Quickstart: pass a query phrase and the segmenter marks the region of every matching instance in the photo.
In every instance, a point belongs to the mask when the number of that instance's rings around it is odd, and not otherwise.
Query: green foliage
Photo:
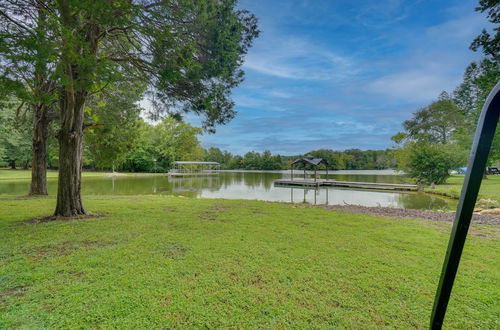
[[[472,108],[475,110],[476,115],[475,117],[476,121],[489,92],[500,79],[500,3],[495,0],[480,0],[476,11],[486,12],[488,20],[494,25],[493,31],[490,32],[485,29],[482,30],[481,34],[474,39],[470,46],[471,49],[475,51],[481,49],[485,57],[479,64],[472,63],[469,69],[470,73],[466,71],[464,82],[459,88],[459,93],[463,90],[471,90],[476,92],[477,96],[472,93],[475,97],[471,97]],[[497,128],[491,149],[488,164],[489,166],[500,163],[500,124]]]
[[[269,170],[276,170],[289,169],[292,161],[300,157],[309,156],[326,159],[329,164],[328,168],[332,170],[341,170],[346,169],[350,170],[381,169],[394,168],[397,164],[392,154],[392,150],[368,150],[364,151],[357,149],[351,149],[343,151],[337,151],[326,149],[314,150],[302,155],[286,156],[278,155],[272,155],[270,151],[265,151],[262,153],[252,151],[245,154],[243,157],[239,155],[234,155],[226,151],[222,152],[219,148],[211,148],[206,150],[204,160],[209,161],[215,161],[220,163],[223,169]],[[319,169],[326,169],[322,164]]]
[[[413,118],[404,122],[403,127],[405,131],[403,136],[399,133],[392,138],[396,141],[417,141],[429,143],[440,143],[444,144],[448,143],[452,140],[452,136],[456,129],[464,124],[464,119],[460,110],[453,100],[446,92],[442,92],[438,100],[432,103],[428,106],[419,110],[414,114]]]
[[[500,26],[497,25],[500,24],[500,3],[496,0],[479,0],[479,7],[476,8],[476,11],[487,12],[487,16],[489,21],[495,25],[496,25],[493,29],[493,35],[485,29],[482,30],[481,34],[474,39],[470,46],[470,49],[476,51],[481,48],[484,54],[489,57],[498,62],[500,59]]]
[[[159,124],[154,127],[154,133],[153,140],[155,152],[158,156],[158,161],[165,168],[169,168],[171,163],[172,162],[178,160],[202,160],[203,156],[203,151],[198,140],[197,135],[202,134],[202,130],[187,123],[175,119],[171,117],[165,117]]]
[[[85,145],[86,157],[84,158],[88,164],[100,168],[118,167],[124,162],[126,157],[129,152],[135,145],[139,134],[140,108],[137,103],[141,100],[143,93],[140,82],[132,80],[130,81],[116,82],[111,87],[96,95],[95,96],[87,109],[87,120],[91,123],[85,131]]]
[[[397,150],[396,154],[399,161],[400,168],[406,172],[411,177],[415,179],[418,184],[440,184],[446,181],[449,176],[450,169],[456,168],[460,166],[460,160],[457,156],[451,145],[444,146],[442,145],[434,145],[418,142],[407,143],[405,147]]]
[[[189,328],[427,328],[429,315],[450,228],[449,223],[407,219],[403,220],[343,213],[288,204],[237,200],[210,200],[151,196],[87,197],[87,209],[105,217],[43,223],[24,223],[28,219],[50,215],[55,202],[54,198],[0,200],[0,311],[0,328],[46,329],[51,328],[139,328],[144,329]],[[448,328],[496,328],[498,321],[498,227],[473,224],[465,248],[446,319]]]
[[[242,66],[244,57],[253,41],[259,34],[256,17],[248,11],[239,9],[235,0],[179,1],[153,1],[145,0],[133,1],[123,0],[109,1],[69,0],[38,2],[0,0],[0,58],[3,64],[0,70],[0,84],[14,86],[18,98],[32,102],[46,100],[49,105],[52,101],[66,98],[65,93],[73,93],[84,101],[90,94],[107,88],[107,84],[131,77],[148,82],[150,95],[155,107],[152,114],[193,112],[204,117],[204,127],[211,132],[216,124],[224,124],[234,116],[233,103],[230,97],[231,90],[243,80]],[[64,93],[57,94],[54,84],[64,89]]]
[[[466,163],[466,153],[460,141],[461,135],[466,123],[464,113],[447,93],[443,92],[437,101],[424,108],[417,111],[412,118],[403,123],[404,132],[400,132],[393,136],[392,140],[400,146],[395,152],[399,168],[404,171],[419,184],[442,184],[449,176],[449,171]]]
[[[465,124],[457,129],[455,136],[456,139],[463,149],[468,151],[472,145],[472,141],[480,114],[489,93],[500,79],[500,61],[495,62],[487,58],[485,58],[478,62],[472,62],[467,68],[464,74],[463,82],[454,90],[454,98],[465,118]],[[498,126],[491,149],[489,158],[488,165],[494,165],[500,162],[500,126]]]
[[[32,129],[29,120],[26,120],[25,117],[31,117],[31,112],[27,109],[21,110],[19,101],[4,101],[0,103],[0,158],[7,163],[14,169],[18,165],[22,165],[23,168],[27,168],[31,161],[31,135]]]
[[[173,161],[180,160],[203,160],[203,150],[197,137],[202,133],[201,129],[171,117],[164,117],[160,123],[155,126],[149,124],[141,120],[139,126],[139,134],[135,144],[128,152],[124,162],[120,169],[128,171],[153,171],[156,166],[156,171],[161,172],[168,171]]]

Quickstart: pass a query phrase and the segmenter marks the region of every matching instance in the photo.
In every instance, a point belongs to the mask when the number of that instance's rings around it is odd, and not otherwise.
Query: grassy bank
[[[483,179],[478,198],[477,206],[484,207],[500,207],[500,175],[489,175],[487,179]],[[464,177],[464,175],[452,175],[445,184],[439,185],[433,189],[429,188],[423,190],[427,192],[446,196],[459,199]]]
[[[0,180],[21,180],[25,179],[27,180],[31,180],[31,170],[26,170],[18,169],[14,170],[10,169],[0,169]],[[103,172],[88,172],[84,171],[81,176],[88,177],[101,177],[107,173]],[[47,178],[58,178],[58,170],[48,170],[47,174]]]
[[[23,170],[19,169],[15,170],[9,169],[0,169],[0,180],[31,180],[31,170]],[[87,171],[83,171],[82,174],[83,177],[101,177],[105,175],[110,175],[111,172]],[[58,170],[50,170],[46,173],[48,178],[58,178]],[[152,173],[118,173],[121,175],[155,175]],[[157,175],[161,175],[158,172]]]
[[[26,219],[50,215],[56,201],[52,198],[22,199],[0,199],[0,328],[20,327],[25,328],[164,328],[171,327],[302,328],[346,327],[353,328],[381,327],[426,328],[451,224],[412,220],[401,220],[341,213],[289,204],[236,200],[206,200],[151,196],[113,197],[86,197],[86,207],[92,212],[106,216],[65,222],[27,223]],[[500,275],[497,226],[474,226],[468,239],[446,321],[447,326],[455,328],[494,328],[498,326],[500,288],[497,284]]]

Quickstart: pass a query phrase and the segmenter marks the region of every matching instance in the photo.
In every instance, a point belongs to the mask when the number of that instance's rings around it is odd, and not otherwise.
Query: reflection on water
[[[433,196],[424,193],[364,190],[333,187],[314,189],[310,189],[283,187],[274,187],[273,180],[290,177],[290,172],[223,172],[218,175],[195,177],[139,176],[133,176],[110,178],[84,178],[82,185],[83,195],[139,195],[154,194],[179,195],[196,198],[215,198],[252,199],[301,203],[338,205],[353,204],[368,206],[381,206],[417,209],[455,209],[457,201]],[[397,175],[376,175],[377,171],[372,171],[372,174],[331,174],[327,177],[338,180],[368,182],[408,183],[408,177]],[[24,181],[0,182],[0,194],[27,194],[29,186],[29,180]],[[57,180],[48,180],[50,194],[56,193]],[[293,173],[300,177],[302,173]]]

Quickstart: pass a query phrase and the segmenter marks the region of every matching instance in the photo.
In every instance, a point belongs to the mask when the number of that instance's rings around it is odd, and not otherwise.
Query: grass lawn
[[[24,179],[31,180],[31,170],[26,170],[18,169],[14,170],[10,169],[0,169],[0,180],[19,180]],[[81,176],[88,177],[101,177],[107,173],[103,172],[90,172],[84,171]],[[47,178],[58,178],[58,170],[48,170],[47,174]]]
[[[0,328],[166,328],[171,327],[300,328],[347,327],[351,328],[408,327],[427,328],[451,224],[414,220],[403,220],[339,213],[298,205],[237,200],[209,200],[159,196],[85,197],[87,209],[105,217],[41,223],[25,223],[26,219],[50,215],[56,202],[53,197],[30,199],[0,199]],[[498,328],[500,317],[500,276],[498,227],[476,225],[468,239],[446,319],[447,328]]]
[[[500,207],[500,175],[488,175],[487,179],[483,179],[479,193],[477,205],[483,207]],[[459,198],[464,178],[464,175],[452,175],[445,184],[439,185],[433,189],[429,188],[424,189],[426,192],[439,194],[454,198]]]
[[[23,170],[19,169],[15,170],[10,169],[0,168],[0,181],[4,180],[6,181],[13,180],[11,181],[17,180],[21,180],[25,179],[27,180],[31,180],[31,170]],[[112,173],[110,172],[82,171],[82,177],[101,177],[105,175],[109,175]],[[139,175],[137,176],[146,175],[164,175],[161,173],[120,173],[120,175]],[[58,170],[48,170],[47,174],[47,178],[58,178]]]

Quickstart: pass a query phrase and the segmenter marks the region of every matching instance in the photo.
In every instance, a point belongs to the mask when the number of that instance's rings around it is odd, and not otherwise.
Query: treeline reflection
[[[334,188],[307,189],[284,187],[273,187],[273,181],[285,177],[289,177],[291,173],[237,172],[222,172],[216,175],[184,177],[152,176],[137,176],[90,178],[83,178],[82,188],[84,195],[141,195],[160,194],[193,197],[258,199],[262,200],[317,204],[355,204],[369,206],[385,206],[415,209],[453,209],[456,205],[456,201],[420,193],[407,193],[387,191],[361,190]],[[328,176],[337,180],[373,182],[402,183],[409,180],[403,176],[389,175],[360,175],[341,174]],[[22,181],[0,182],[0,195],[22,195],[27,194],[29,187],[29,180]],[[49,194],[55,194],[57,187],[57,180],[49,180]],[[295,173],[298,178],[302,173]]]

